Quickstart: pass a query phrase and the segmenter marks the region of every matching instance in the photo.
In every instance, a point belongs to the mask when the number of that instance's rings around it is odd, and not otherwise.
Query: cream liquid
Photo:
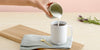
[[[61,18],[58,18],[58,28],[60,23]]]
[[[58,18],[58,28],[59,26],[62,14],[58,13],[54,13],[54,15],[53,13],[54,17]]]

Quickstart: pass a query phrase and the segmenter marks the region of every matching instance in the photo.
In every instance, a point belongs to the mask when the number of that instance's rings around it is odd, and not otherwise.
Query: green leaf
[[[84,20],[83,22],[87,23],[89,22]]]
[[[98,20],[95,16],[94,18],[96,21],[100,21],[100,20]]]
[[[89,21],[84,20],[86,18],[79,18],[81,17],[77,18],[84,21],[82,22],[87,23],[92,23],[98,25],[100,25],[100,20],[98,20],[95,16],[93,21],[91,18],[91,16],[87,18],[88,20]]]
[[[91,16],[87,19],[90,20],[91,20]]]
[[[94,16],[95,21],[97,21],[99,20],[95,17]]]
[[[79,17],[78,17],[79,20],[83,19]]]
[[[88,17],[88,22],[91,23],[91,17],[92,16]]]

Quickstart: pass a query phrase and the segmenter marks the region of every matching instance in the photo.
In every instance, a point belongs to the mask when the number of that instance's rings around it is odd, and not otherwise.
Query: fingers
[[[42,0],[42,3],[45,5],[51,2],[48,0]]]
[[[47,0],[29,0],[32,2],[30,3],[34,3],[36,7],[37,7],[45,12],[47,16],[52,17],[51,12],[50,14],[47,8],[47,4],[51,1]],[[34,6],[32,4],[30,5]]]
[[[50,17],[52,17],[52,16],[49,12],[46,6],[45,6],[40,2],[37,0],[36,0],[37,6],[41,9]]]
[[[31,1],[33,3],[35,3],[35,0],[28,0]]]

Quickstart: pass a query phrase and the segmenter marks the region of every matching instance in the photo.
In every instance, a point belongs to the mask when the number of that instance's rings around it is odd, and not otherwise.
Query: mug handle
[[[70,28],[71,34],[69,37],[72,38],[73,33],[72,26],[70,25],[67,26]]]

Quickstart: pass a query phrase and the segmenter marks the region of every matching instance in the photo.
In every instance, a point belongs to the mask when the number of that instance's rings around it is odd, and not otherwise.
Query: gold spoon
[[[45,43],[46,44],[50,46],[53,46],[44,39],[40,39],[40,41]]]

